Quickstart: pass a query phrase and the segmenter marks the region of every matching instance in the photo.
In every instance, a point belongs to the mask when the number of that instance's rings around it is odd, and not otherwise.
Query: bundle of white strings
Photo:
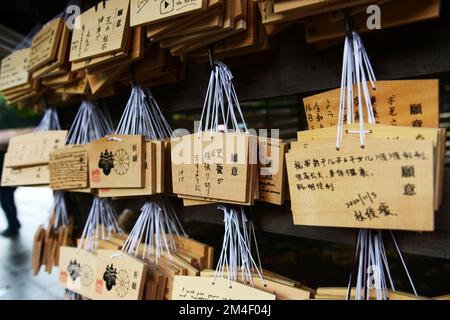
[[[78,245],[78,249],[83,248],[85,252],[88,251],[94,251],[98,249],[99,240],[105,240],[110,239],[113,233],[123,233],[117,222],[117,214],[109,199],[94,197],[92,205],[80,240]]]
[[[359,127],[358,131],[348,133],[356,133],[360,135],[360,145],[364,148],[364,143],[366,131],[364,126],[365,116],[363,105],[363,101],[365,102],[367,114],[367,119],[369,124],[376,124],[372,102],[368,86],[368,80],[375,91],[375,86],[376,78],[364,46],[358,33],[353,32],[351,37],[347,36],[345,40],[341,81],[341,86],[339,112],[338,128],[337,133],[336,148],[340,149],[344,131],[344,119],[346,113],[346,120],[347,124],[353,124],[356,120],[356,111],[355,98],[357,97],[357,104]],[[354,91],[355,85],[357,90],[356,97]]]
[[[92,101],[82,101],[82,102],[66,138],[66,145],[73,145],[86,144],[90,142],[101,138],[113,132],[113,128],[108,110],[102,112]]]
[[[253,277],[256,273],[264,285],[265,285],[259,252],[254,229],[253,224],[248,221],[243,208],[239,211],[233,208],[228,208],[223,205],[218,208],[224,212],[224,218],[225,232],[223,240],[222,248],[217,266],[214,275],[213,284],[217,277],[224,277],[225,273],[231,288],[232,284],[231,281],[238,281],[240,277],[240,283],[249,284],[254,287]],[[251,251],[252,243],[252,237],[255,243],[258,265],[253,256]]]
[[[55,191],[54,194],[54,198],[51,210],[52,214],[50,218],[54,217],[53,218],[53,223],[54,224],[50,225],[51,221],[49,218],[48,226],[53,228],[56,229],[67,226],[69,221],[68,216],[67,210],[64,198],[64,192],[62,191]]]
[[[147,201],[141,209],[141,213],[122,250],[137,257],[140,252],[140,245],[143,244],[141,255],[142,259],[150,259],[154,256],[157,262],[165,251],[170,258],[170,252],[176,249],[173,236],[186,235],[176,214],[168,198],[163,196]],[[144,135],[147,139],[154,140],[162,140],[172,137],[173,133],[172,129],[163,114],[155,98],[148,89],[144,89],[138,86],[133,86],[130,97],[121,118],[115,134]]]
[[[164,197],[161,198],[146,202],[142,208],[141,213],[137,221],[123,247],[123,251],[135,256],[139,256],[143,259],[155,259],[156,263],[165,252],[170,259],[171,257],[171,251],[176,251],[176,246],[173,236],[180,237],[181,234],[186,237],[186,234],[174,210],[170,201]]]
[[[116,130],[116,134],[127,135],[144,135],[147,139],[154,140],[161,140],[172,136],[173,132],[165,117],[164,117],[156,100],[148,89],[144,89],[138,86],[133,86],[130,96]]]
[[[47,108],[49,109],[46,109],[42,118],[40,122],[34,130],[35,131],[42,131],[57,130],[61,130],[61,128],[58,116],[56,109],[52,108]]]
[[[355,261],[357,266],[355,300],[369,300],[371,295],[371,291],[375,291],[375,296],[377,300],[385,300],[389,299],[388,290],[388,284],[387,279],[389,280],[390,288],[395,292],[396,290],[391,275],[384,245],[381,231],[365,230],[360,230],[358,235],[355,256]],[[413,291],[417,297],[417,292],[397,242],[391,230],[390,233],[396,249]],[[350,300],[352,287],[353,275],[351,273],[348,285],[347,296],[347,300]]]
[[[237,95],[232,81],[233,75],[226,65],[219,61],[215,61],[213,71],[212,69],[202,111],[198,133],[202,131],[226,131],[231,130],[240,133],[242,132],[247,133],[248,131]]]

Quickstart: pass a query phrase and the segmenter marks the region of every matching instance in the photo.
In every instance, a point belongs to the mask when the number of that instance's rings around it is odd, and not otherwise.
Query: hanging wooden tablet
[[[75,95],[84,95],[88,93],[90,87],[87,78],[83,78],[79,80],[77,80],[59,88],[55,90],[58,94]]]
[[[287,150],[287,144],[278,139],[274,139],[258,137],[259,167],[259,201],[280,205],[284,204],[285,191],[285,187],[287,184],[287,179],[285,165],[285,154]]]
[[[70,62],[77,61],[92,57],[99,56],[124,50],[129,33],[129,0],[111,0],[104,1],[84,12],[78,17],[81,27],[73,30],[70,53]]]
[[[95,298],[102,300],[140,300],[142,297],[147,269],[146,268],[146,263],[121,251],[113,250],[98,250],[97,257]]]
[[[252,277],[254,288],[275,295],[277,300],[309,300],[311,297],[311,292],[312,291],[296,287],[292,283],[286,284],[286,281],[280,280],[276,278],[264,275],[264,281],[256,274]],[[201,277],[214,277],[215,271],[213,270],[208,270],[201,273]]]
[[[78,188],[86,188],[89,186],[88,181],[88,167],[87,150],[84,145],[74,145],[72,146],[66,146],[50,153],[49,169],[50,177],[50,187],[54,190],[62,190]]]
[[[19,167],[37,165],[47,164],[49,160],[49,154],[52,150],[63,147],[67,131],[61,130],[54,130],[50,131],[40,131],[17,136],[11,138],[5,158],[4,167]]]
[[[37,230],[35,234],[33,243],[31,259],[31,264],[33,275],[37,275],[42,265],[42,250],[43,240],[45,237],[45,231],[44,226],[40,225]]]
[[[37,166],[14,168],[9,168],[3,167],[1,186],[29,186],[48,185],[50,182],[48,167],[48,165],[37,165]]]
[[[156,178],[157,174],[156,167],[156,143],[151,141],[146,141],[145,154],[145,167],[144,171],[145,179],[145,186],[141,188],[135,188],[127,189],[123,188],[111,189],[99,189],[99,197],[118,197],[141,196],[150,195],[158,193],[156,186]]]
[[[38,78],[42,78],[46,77],[50,75],[55,75],[55,70],[60,68],[62,75],[64,71],[68,72],[68,50],[70,35],[70,31],[65,22],[62,25],[62,29],[60,37],[57,41],[57,52],[55,60],[47,64],[36,70],[32,74],[32,79]]]
[[[94,253],[73,247],[60,247],[59,268],[59,283],[68,289],[90,299],[94,299],[95,295],[95,274],[97,258]]]
[[[249,177],[249,152],[251,136],[243,134],[226,133],[201,132],[197,134],[188,135],[181,138],[173,138],[171,142],[172,148],[172,180],[174,193],[181,195],[245,203],[249,201],[250,192]]]
[[[193,34],[176,37],[166,40],[161,41],[160,45],[164,47],[170,47],[172,55],[180,55],[194,50],[225,38],[245,29],[245,24],[246,22],[244,17],[236,18],[241,14],[237,10],[236,1],[228,1],[224,3],[224,16],[222,26],[221,28],[202,32],[193,33]]]
[[[143,136],[119,135],[111,135],[92,142],[88,146],[88,152],[90,176],[90,188],[140,188],[144,187],[145,180],[144,170],[145,162],[144,158],[145,154],[145,142]]]
[[[6,57],[1,60],[0,79],[0,91],[3,92],[8,89],[14,88],[22,86],[27,85],[29,81],[29,74],[27,69],[31,48],[26,48],[19,50],[13,52]]]
[[[206,31],[222,27],[224,15],[222,6],[209,10],[208,10],[197,16],[193,17],[189,16],[189,19],[183,23],[178,23],[177,26],[157,37],[152,37],[151,41],[160,41],[164,39],[169,39],[173,37],[178,37],[182,35],[188,35],[193,33]]]
[[[276,296],[272,294],[242,284],[237,282],[231,282],[231,287],[228,280],[223,278],[199,277],[179,276],[175,276],[174,279],[172,295],[172,300],[275,300]]]
[[[200,270],[207,269],[213,269],[213,260],[214,256],[213,252],[214,248],[193,239],[185,237],[174,237],[174,241],[177,248],[177,252],[181,250],[181,251],[185,251],[190,253],[198,257],[200,262],[199,268]]]
[[[63,30],[64,21],[60,16],[45,25],[33,38],[30,54],[29,60],[28,67],[29,72],[33,72],[39,68],[45,65],[54,61],[57,57],[58,49],[59,42],[61,38],[61,34]]]
[[[134,27],[140,25],[153,23],[164,20],[206,9],[207,5],[207,0],[191,0],[187,3],[182,1],[175,1],[171,0],[165,1],[147,1],[131,0],[131,26]]]
[[[442,153],[442,146],[440,130],[441,129],[404,127],[384,125],[369,125],[364,126],[370,133],[365,137],[369,140],[373,138],[379,139],[398,140],[410,140],[408,141],[424,140],[431,141],[433,145],[434,159],[434,192],[435,210],[439,210],[439,200],[442,196],[443,192],[442,184],[443,182],[443,176],[438,172],[442,171],[443,162]],[[298,132],[298,138],[299,142],[295,142],[291,143],[291,150],[302,150],[302,146],[307,147],[308,141],[331,143],[335,142],[336,132],[336,128],[323,128],[325,129],[304,131]],[[347,132],[356,132],[358,129],[358,125],[344,125],[345,132],[344,136],[346,140],[356,142],[359,136]]]
[[[390,141],[373,139],[366,141],[364,150],[358,144],[347,141],[340,150],[336,150],[336,145],[310,141],[306,150],[289,152],[286,156],[291,201],[294,220],[294,224],[302,225],[383,229],[423,231],[432,231],[434,227],[433,165],[434,161],[433,146],[432,141]]]
[[[410,80],[376,81],[376,91],[369,85],[370,94],[373,106],[374,113],[377,123],[391,125],[418,127],[439,128],[439,79],[431,80]],[[336,126],[338,122],[339,112],[340,89],[336,89],[302,99],[303,101],[308,123],[309,129],[316,129]],[[355,108],[358,103],[357,97],[355,97]],[[366,107],[363,98],[363,107]]]

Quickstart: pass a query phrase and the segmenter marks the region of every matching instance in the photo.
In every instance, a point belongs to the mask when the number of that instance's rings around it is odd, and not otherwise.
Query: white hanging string
[[[349,134],[358,133],[360,136],[360,146],[364,147],[365,136],[366,132],[364,127],[365,115],[363,105],[363,101],[366,105],[367,119],[369,124],[374,124],[376,121],[374,114],[372,102],[368,86],[368,82],[370,82],[373,90],[375,90],[375,84],[376,80],[375,75],[366,51],[359,35],[354,31],[351,36],[346,36],[344,46],[343,62],[341,80],[341,88],[339,108],[339,113],[336,143],[336,148],[340,150],[343,137],[343,132],[345,113],[347,114],[347,124],[352,124],[356,121],[355,116],[356,112],[355,107],[354,88],[356,85],[357,93],[357,105],[359,126],[359,130],[355,132],[348,131]]]
[[[42,131],[57,130],[61,130],[61,128],[59,120],[56,109],[52,108],[47,108],[49,109],[46,109],[42,118],[40,122],[33,131]]]
[[[211,73],[203,107],[198,132],[205,131],[209,131],[214,132],[231,130],[240,133],[242,132],[247,133],[248,131],[240,104],[232,81],[234,76],[225,64],[219,61],[215,61],[213,69]]]
[[[176,248],[173,236],[186,235],[176,214],[169,199],[165,196],[161,196],[145,203],[141,210],[141,213],[133,229],[123,247],[123,251],[136,256],[140,254],[143,259],[152,259],[154,256],[157,262],[165,251],[170,259],[172,253]],[[156,100],[149,90],[133,85],[129,99],[123,113],[115,134],[132,135],[144,135],[147,139],[154,140],[163,140],[172,137],[173,131],[163,114]]]
[[[352,32],[350,37],[348,34],[345,39],[341,80],[341,87],[339,107],[339,114],[336,143],[336,147],[339,151],[343,137],[345,112],[347,124],[351,124],[355,123],[356,103],[358,112],[359,130],[354,132],[349,130],[349,134],[356,133],[360,135],[360,146],[364,147],[365,136],[366,132],[364,127],[365,113],[367,113],[367,122],[374,125],[376,121],[368,85],[369,82],[373,90],[376,90],[376,78],[368,56],[361,39],[357,32]],[[360,230],[357,239],[356,254],[358,266],[357,270],[355,300],[359,300],[363,297],[370,300],[370,293],[367,282],[369,278],[373,281],[376,296],[377,300],[381,300],[388,299],[386,274],[389,280],[390,287],[395,291],[394,283],[393,283],[381,234],[381,231],[375,232],[371,230]],[[417,295],[415,288],[399,248],[395,239],[391,231],[395,245],[402,263],[414,292]],[[351,274],[348,286],[347,299],[350,299],[352,276]],[[367,267],[371,266],[373,273],[370,277]],[[354,90],[355,86],[357,98],[355,102]],[[363,103],[367,106],[364,112]]]
[[[103,112],[91,101],[82,101],[71,127],[67,135],[66,140],[66,145],[73,145],[86,144],[90,142],[101,138],[112,132],[113,128],[110,117],[107,111]]]
[[[391,275],[386,253],[383,242],[381,231],[376,231],[361,229],[358,234],[356,261],[358,261],[358,268],[355,292],[355,300],[370,299],[370,293],[374,289],[376,300],[385,300],[389,299],[388,292],[388,283],[386,277],[387,276],[391,290],[396,291]],[[417,296],[417,292],[399,247],[391,230],[390,232],[391,236],[405,272],[415,295]],[[351,281],[352,277],[350,277],[347,292],[347,300],[350,299]]]
[[[136,223],[124,244],[123,251],[135,256],[139,256],[143,259],[155,259],[156,263],[166,253],[169,258],[171,258],[171,251],[176,251],[176,245],[173,237],[187,236],[182,226],[179,221],[170,201],[164,197],[146,202],[142,208],[141,213]]]
[[[58,229],[62,227],[66,227],[69,222],[67,210],[64,198],[64,191],[54,191],[54,197],[53,202],[51,210],[51,214],[48,220],[48,228],[53,227],[54,229]]]
[[[123,233],[117,222],[117,214],[109,199],[94,197],[93,201],[85,226],[77,248],[85,251],[96,251],[100,240],[106,240],[111,238],[114,233]]]
[[[153,140],[161,140],[169,138],[173,135],[173,131],[163,114],[156,100],[148,89],[143,89],[138,86],[133,86],[130,96],[116,130],[116,134],[143,135],[148,139]]]
[[[390,229],[390,233],[396,248],[397,252],[402,263],[404,269],[406,273],[411,286],[413,291],[416,296],[418,296],[416,289],[411,277],[408,269],[405,262],[402,254],[395,237],[392,231]]]
[[[213,284],[217,277],[222,277],[226,274],[230,287],[232,286],[231,281],[238,281],[240,272],[240,279],[242,283],[254,286],[253,277],[254,273],[256,272],[264,285],[265,285],[258,249],[257,252],[257,258],[259,265],[255,262],[251,252],[251,242],[250,233],[254,238],[256,247],[257,245],[256,238],[253,227],[249,225],[247,218],[242,208],[239,213],[235,208],[228,208],[224,206],[219,206],[219,210],[223,211],[224,215],[224,220],[225,232],[223,240],[222,248],[214,275]]]

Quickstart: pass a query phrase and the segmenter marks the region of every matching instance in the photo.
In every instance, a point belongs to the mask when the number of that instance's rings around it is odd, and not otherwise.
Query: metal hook
[[[350,10],[348,9],[344,9],[343,11],[344,15],[345,31],[346,36],[350,38],[352,37],[353,25],[352,20],[350,14]]]
[[[211,44],[208,49],[208,54],[209,62],[211,70],[214,70],[214,66],[216,65],[214,65],[213,52],[213,47]]]
[[[132,87],[136,87],[137,85],[135,70],[134,65],[132,64],[130,65],[131,79]]]

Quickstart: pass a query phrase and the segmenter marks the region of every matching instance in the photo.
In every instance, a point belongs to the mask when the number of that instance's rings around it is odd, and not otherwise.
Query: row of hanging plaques
[[[304,99],[305,109],[311,130],[298,133],[298,141],[292,143],[289,153],[285,154],[286,144],[276,139],[260,138],[245,132],[230,131],[226,132],[204,130],[190,135],[161,140],[151,140],[141,135],[128,135],[110,134],[84,145],[64,145],[67,131],[39,131],[15,137],[11,140],[4,162],[2,185],[27,185],[26,181],[13,182],[11,177],[19,177],[30,170],[49,170],[49,179],[34,180],[30,185],[49,185],[55,190],[97,190],[100,197],[140,196],[173,192],[184,200],[185,205],[197,205],[218,202],[233,204],[252,205],[255,199],[282,205],[286,191],[286,168],[288,173],[290,197],[295,224],[324,226],[376,228],[422,231],[432,231],[434,227],[434,213],[442,202],[443,172],[443,159],[445,147],[445,129],[438,129],[438,81],[434,80],[379,81],[377,91],[372,95],[379,124],[368,125],[364,150],[359,147],[355,126],[345,127],[345,142],[341,151],[334,147],[336,132],[333,121],[337,115],[337,91],[332,91]],[[277,174],[264,174],[265,167],[255,159],[259,153],[271,158],[269,164],[278,168]]]

